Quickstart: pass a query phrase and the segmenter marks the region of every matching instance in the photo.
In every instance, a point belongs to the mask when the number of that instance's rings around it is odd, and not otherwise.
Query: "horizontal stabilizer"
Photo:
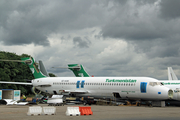
[[[88,91],[84,90],[64,90],[64,92],[74,93],[83,94],[88,93]]]
[[[12,82],[0,81],[0,83],[9,84],[15,84],[28,85],[32,85],[32,83],[19,82]]]
[[[52,85],[48,83],[43,83],[45,84],[40,84],[35,87],[50,87]]]

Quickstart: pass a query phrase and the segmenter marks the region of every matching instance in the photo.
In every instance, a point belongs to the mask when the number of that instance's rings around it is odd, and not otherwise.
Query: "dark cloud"
[[[172,1],[170,1],[161,1],[161,11],[159,11],[158,7],[154,3],[158,1],[151,1],[151,3],[148,3],[148,1],[133,1],[135,3],[132,10],[132,6],[129,6],[129,3],[125,4],[125,8],[120,5],[116,5],[114,9],[116,12],[107,23],[107,24],[102,27],[102,29],[101,34],[102,34],[104,38],[114,38],[122,40],[122,39],[130,44],[135,47],[135,52],[139,53],[143,53],[146,54],[149,59],[159,58],[174,57],[179,57],[180,35],[179,37],[180,28],[179,19],[172,20],[170,21],[166,21],[166,18],[163,18],[159,17],[160,12],[162,14],[166,13],[167,15],[169,14],[162,9],[166,9],[166,4]],[[174,4],[175,4],[176,0],[171,2],[169,7],[170,10],[170,6]],[[173,10],[177,8],[178,3],[176,3],[176,5],[177,4]],[[169,59],[169,62],[174,62]],[[177,13],[175,17],[178,17]],[[122,11],[126,11],[127,12],[122,12]],[[167,11],[171,12],[171,10]],[[163,11],[164,13],[161,12]],[[176,13],[178,12],[177,10]]]
[[[47,38],[50,34],[55,33],[69,32],[75,30],[82,29],[87,27],[91,27],[101,22],[98,20],[104,18],[99,14],[101,10],[99,10],[98,9],[99,3],[94,1],[65,1],[67,0],[61,1],[46,1],[42,0],[34,2],[35,1],[20,1],[16,0],[18,1],[11,1],[13,2],[5,1],[0,1],[0,27],[1,33],[0,39],[4,44],[8,45],[17,44],[17,45],[35,43],[33,44],[45,45],[49,45]],[[99,11],[95,13],[96,9]],[[94,4],[95,2],[95,6],[91,6]]]
[[[79,47],[80,48],[88,48],[90,43],[92,43],[86,38],[82,40],[81,37],[74,37],[73,39],[73,43]]]
[[[149,4],[153,4],[158,1],[156,0],[135,0],[136,4],[139,5]]]
[[[179,13],[180,9],[180,6],[179,8],[180,4],[180,1],[178,0],[161,0],[160,5],[160,11],[161,15],[163,18],[172,19],[179,18],[180,16],[180,11]]]
[[[146,40],[146,41],[159,39],[159,38],[163,39],[173,35],[179,34],[180,30],[180,29],[176,27],[180,25],[174,24],[174,22],[178,22],[178,20],[176,21],[171,21],[167,22],[162,19],[159,18],[159,12],[155,5],[153,4],[147,4],[148,2],[145,4],[138,4],[140,2],[144,3],[145,1],[144,2],[140,1],[134,1],[136,4],[134,4],[133,9],[131,5],[127,4],[124,6],[120,5],[116,5],[116,7],[114,7],[113,11],[116,11],[116,14],[112,15],[108,22],[102,27],[102,34],[104,37],[117,38],[134,41],[140,40],[142,41]],[[154,6],[154,10],[150,9]],[[127,11],[125,12],[122,11]]]
[[[130,23],[133,21],[129,21],[129,23],[119,23],[121,24],[114,22],[105,26],[102,31],[104,37],[108,37],[119,38],[130,40],[150,40],[159,38],[163,38],[167,36],[168,35],[164,33],[163,30],[159,31],[154,30],[158,28],[162,29],[159,27],[161,26],[155,26],[153,27],[149,25],[152,23],[147,23],[143,22],[139,23]]]
[[[179,67],[180,50],[179,45],[180,47],[180,24],[179,1],[173,0],[95,0],[55,0],[51,1],[45,0],[32,1],[12,0],[14,1],[0,0],[0,42],[6,45],[21,45],[34,43],[36,45],[41,45],[39,48],[33,45],[34,49],[41,49],[32,54],[39,57],[48,59],[51,56],[55,56],[56,65],[59,64],[59,61],[63,61],[62,65],[72,61],[80,62],[85,64],[88,63],[89,72],[95,75],[128,75],[126,76],[133,75],[154,76],[158,78],[165,78],[165,73],[164,72],[168,66]],[[116,41],[123,41],[125,46],[123,49],[117,49],[114,45]],[[54,73],[58,73],[57,70],[48,69]],[[58,72],[70,74],[64,70],[61,70]],[[64,57],[58,60],[58,56],[62,56]],[[75,50],[75,53],[71,53],[70,50]],[[49,46],[50,42],[53,47]],[[122,48],[122,45],[117,46]],[[48,61],[51,63],[52,59]],[[83,48],[89,48],[87,49],[82,49]],[[27,51],[31,49],[30,47]]]

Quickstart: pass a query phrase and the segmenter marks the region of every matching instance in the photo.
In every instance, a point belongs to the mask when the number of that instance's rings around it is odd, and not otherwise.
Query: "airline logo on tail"
[[[36,66],[35,60],[31,57],[26,57],[28,58],[21,58],[22,62],[28,65],[30,69],[31,70],[33,75],[35,78],[35,79],[40,78],[46,77],[42,72],[41,74],[41,70],[40,72]]]

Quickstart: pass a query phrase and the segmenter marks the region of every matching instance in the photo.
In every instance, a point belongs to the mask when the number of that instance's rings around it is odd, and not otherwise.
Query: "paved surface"
[[[0,105],[0,120],[61,120],[77,120],[75,119],[82,120],[120,120],[132,120],[130,119],[136,120],[140,120],[138,119],[145,120],[143,119],[150,120],[154,120],[158,119],[167,120],[179,120],[180,118],[180,107],[147,107],[143,106],[139,107],[135,106],[106,106],[92,105],[91,108],[93,112],[93,115],[89,116],[66,116],[65,113],[67,109],[67,106],[77,106],[75,105],[70,105],[60,106],[56,106],[56,115],[46,115],[32,116],[28,116],[27,113],[30,106],[18,106],[14,105],[12,106]],[[38,106],[49,106],[46,104],[38,104],[40,105],[35,105]]]

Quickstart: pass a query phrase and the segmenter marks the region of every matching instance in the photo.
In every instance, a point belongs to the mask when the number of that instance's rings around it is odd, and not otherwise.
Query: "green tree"
[[[34,78],[28,66],[19,62],[0,61],[0,80],[3,81],[20,82],[28,82],[25,79],[31,80],[34,79]],[[31,88],[32,86],[9,84],[0,84],[0,89],[13,89],[15,90],[19,89],[24,94],[34,94],[31,92]],[[9,60],[22,60],[19,58],[24,57],[30,57],[30,55],[24,54],[20,55],[20,56],[13,53],[8,52],[0,51],[0,59]]]

